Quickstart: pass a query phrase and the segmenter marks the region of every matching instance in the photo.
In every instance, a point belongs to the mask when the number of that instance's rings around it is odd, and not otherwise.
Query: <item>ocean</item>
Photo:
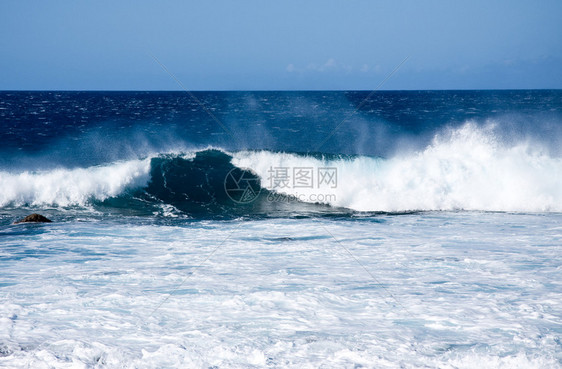
[[[0,368],[562,368],[562,90],[512,90],[502,91],[102,92],[0,91]],[[34,212],[48,217],[53,223],[13,223]]]

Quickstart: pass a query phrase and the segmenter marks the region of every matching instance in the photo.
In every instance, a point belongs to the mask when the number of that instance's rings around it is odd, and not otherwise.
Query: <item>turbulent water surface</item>
[[[246,367],[531,368],[562,367],[562,91],[470,91],[350,92],[200,92],[193,96],[179,92],[0,92],[0,367],[154,368],[167,367]],[[34,211],[55,221],[49,224],[12,224]]]

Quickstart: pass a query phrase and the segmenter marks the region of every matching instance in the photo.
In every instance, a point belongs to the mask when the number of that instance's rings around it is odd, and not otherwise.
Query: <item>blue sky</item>
[[[327,0],[291,1],[171,1],[28,1],[2,0],[0,4],[0,89],[117,90],[175,90],[180,88],[152,57],[157,57],[189,90],[267,90],[374,89],[407,56],[407,62],[383,85],[381,89],[465,89],[562,88],[562,1],[333,1]]]

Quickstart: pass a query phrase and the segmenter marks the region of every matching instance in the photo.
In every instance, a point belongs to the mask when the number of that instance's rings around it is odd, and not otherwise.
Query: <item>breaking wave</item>
[[[389,212],[445,210],[467,210],[533,212],[562,212],[562,159],[550,155],[539,146],[526,142],[505,144],[496,138],[491,127],[479,127],[469,123],[459,128],[440,133],[429,146],[420,151],[402,153],[386,159],[366,156],[346,156],[290,153],[266,151],[242,151],[231,153],[215,149],[209,149],[179,154],[160,153],[141,159],[117,162],[94,167],[43,171],[0,172],[0,206],[74,206],[99,205],[116,207],[165,205],[186,213],[266,213],[282,206],[296,212],[313,208],[325,211],[328,204],[331,209],[348,209],[354,211]],[[245,169],[256,175],[258,186],[252,189],[257,196],[244,203],[234,201],[225,188],[228,175],[234,170],[241,179]],[[309,174],[310,183],[299,182],[292,175],[304,169]],[[319,183],[319,170],[332,170],[331,182]],[[278,177],[279,173],[284,175],[283,182]]]
[[[235,155],[233,162],[237,166],[250,168],[260,175],[264,187],[302,198],[314,192],[333,195],[331,205],[348,208],[359,211],[372,211],[395,212],[415,210],[471,210],[537,212],[562,212],[562,159],[549,156],[542,148],[527,142],[506,146],[494,136],[492,127],[482,128],[468,123],[462,127],[436,136],[431,144],[421,151],[397,155],[388,159],[364,157],[333,159],[319,159],[312,157],[302,157],[296,154],[263,152],[243,152]],[[272,168],[313,168],[332,167],[337,168],[337,187],[309,188],[274,187],[275,183],[266,180]]]

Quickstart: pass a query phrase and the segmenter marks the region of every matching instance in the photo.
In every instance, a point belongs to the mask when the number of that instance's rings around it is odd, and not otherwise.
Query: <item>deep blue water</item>
[[[534,135],[546,140],[559,133],[562,110],[562,92],[558,90],[518,90],[512,91],[391,91],[370,93],[361,91],[305,92],[194,92],[192,96],[183,92],[0,92],[0,120],[3,164],[8,165],[21,156],[31,156],[46,153],[59,163],[68,165],[97,164],[118,159],[130,158],[133,153],[142,154],[147,148],[164,150],[174,144],[195,147],[214,146],[229,150],[267,150],[310,153],[314,152],[386,156],[395,148],[396,141],[403,136],[411,136],[423,146],[444,126],[459,126],[471,119],[481,124],[489,120],[500,121],[501,129],[512,135]]]

